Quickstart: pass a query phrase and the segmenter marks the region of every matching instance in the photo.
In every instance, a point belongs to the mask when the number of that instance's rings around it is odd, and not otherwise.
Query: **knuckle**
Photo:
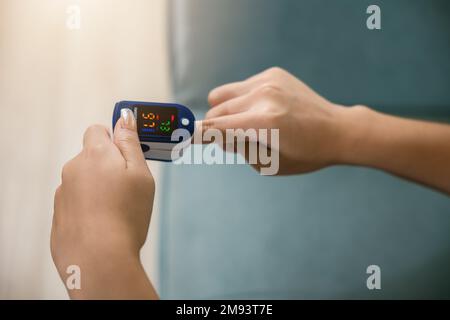
[[[263,84],[256,89],[255,93],[257,96],[272,97],[278,94],[280,91],[281,90],[278,85],[272,82],[267,82]]]
[[[282,109],[277,107],[272,103],[269,103],[260,109],[261,112],[258,113],[258,122],[266,126],[272,127],[273,126],[278,124],[282,122],[282,120],[285,116]]]
[[[279,76],[285,73],[285,70],[277,66],[275,66],[270,68],[265,71],[269,76]]]
[[[273,111],[267,113],[267,118],[269,122],[275,124],[279,123],[283,116],[282,117],[282,113]]]
[[[91,125],[85,130],[83,139],[85,140],[87,137],[88,136],[97,130],[98,130],[100,125],[94,124],[95,125]]]
[[[92,124],[94,125],[90,125],[86,130],[85,134],[87,134],[87,133],[101,130],[105,130],[106,128],[105,126],[98,124]]]

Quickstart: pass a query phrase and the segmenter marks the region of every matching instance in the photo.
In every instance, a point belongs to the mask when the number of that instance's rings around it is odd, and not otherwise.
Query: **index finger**
[[[194,133],[193,142],[194,144],[211,143],[211,141],[205,141],[204,138],[205,133],[209,130],[217,130],[221,132],[224,139],[226,136],[227,129],[232,129],[236,130],[240,129],[244,130],[253,129],[252,122],[252,115],[247,112],[243,112],[237,114],[227,115],[214,118],[211,118],[199,121],[196,122],[196,128]]]

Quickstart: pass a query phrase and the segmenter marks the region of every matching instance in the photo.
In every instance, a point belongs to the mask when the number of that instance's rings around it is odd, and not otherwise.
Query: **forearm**
[[[396,175],[421,183],[450,194],[450,125],[405,119],[379,113],[363,107],[357,107],[348,109],[346,120],[342,122],[345,127],[344,141],[338,162],[348,164],[367,166],[381,169]]]

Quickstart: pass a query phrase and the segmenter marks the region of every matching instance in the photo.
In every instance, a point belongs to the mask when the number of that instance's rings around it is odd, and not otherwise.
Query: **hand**
[[[339,162],[340,152],[348,141],[344,139],[347,124],[351,114],[350,109],[354,110],[359,108],[347,108],[332,103],[319,95],[303,83],[287,72],[278,68],[272,68],[243,81],[224,85],[211,91],[208,98],[211,108],[199,126],[204,131],[211,128],[220,130],[224,133],[226,129],[279,129],[279,148],[275,152],[279,151],[280,159],[280,169],[278,174],[293,174],[313,171]],[[255,164],[256,169],[260,169],[260,164]],[[273,147],[269,141],[269,147]]]
[[[381,169],[398,176],[412,180],[450,194],[450,125],[399,118],[374,111],[364,106],[345,107],[331,102],[322,97],[286,71],[278,68],[272,68],[241,82],[227,84],[210,91],[209,100],[212,107],[205,119],[198,125],[202,133],[211,128],[220,130],[223,134],[228,129],[279,129],[279,145],[274,148],[270,141],[264,141],[257,137],[259,143],[267,144],[272,150],[279,153],[280,174],[291,174],[309,172],[334,164],[358,165]],[[261,169],[261,163],[255,163],[254,168]]]
[[[51,249],[53,260],[64,283],[67,277],[66,268],[70,265],[78,265],[81,270],[81,290],[69,290],[69,294],[72,298],[95,299],[124,298],[153,298],[157,297],[141,265],[139,253],[146,239],[151,216],[155,187],[153,178],[148,168],[139,144],[133,113],[127,110],[116,124],[113,142],[107,129],[101,126],[92,126],[85,132],[82,152],[64,166],[62,174],[62,183],[55,193],[54,216],[51,237]]]

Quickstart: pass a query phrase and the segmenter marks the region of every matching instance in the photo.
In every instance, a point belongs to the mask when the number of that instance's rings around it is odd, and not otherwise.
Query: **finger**
[[[91,125],[85,132],[83,139],[83,146],[84,148],[95,147],[100,145],[104,145],[112,143],[111,142],[110,134],[107,128],[103,126],[99,125]]]
[[[208,101],[211,107],[215,107],[229,100],[249,93],[259,85],[263,83],[265,80],[262,73],[253,76],[243,81],[229,83],[218,87],[214,89],[209,93],[208,97]]]
[[[206,119],[215,118],[227,115],[230,115],[246,111],[250,108],[251,102],[251,97],[250,93],[245,95],[241,96],[228,100],[213,108],[208,111],[205,117]]]
[[[114,142],[122,154],[125,160],[126,160],[127,168],[144,168],[148,170],[144,156],[141,148],[140,143],[137,132],[136,123],[133,113],[130,109],[126,108],[121,110],[121,117],[117,122],[114,131]]]
[[[242,129],[246,130],[252,127],[251,124],[251,114],[247,112],[240,113],[213,118],[206,119],[202,121],[198,121],[197,124],[198,135],[202,135],[203,136],[206,131],[211,129],[215,129],[221,131],[224,135],[227,129]]]
[[[244,81],[236,82],[226,84],[218,87],[214,89],[209,93],[208,97],[208,101],[211,106],[214,107],[223,103],[224,102],[237,97],[245,94],[250,91],[250,84]]]
[[[196,120],[195,122],[195,126],[194,133],[192,137],[191,142],[193,144],[202,144],[207,142],[203,142],[203,134],[202,136],[203,130],[203,124],[202,126],[203,121],[201,120]]]

